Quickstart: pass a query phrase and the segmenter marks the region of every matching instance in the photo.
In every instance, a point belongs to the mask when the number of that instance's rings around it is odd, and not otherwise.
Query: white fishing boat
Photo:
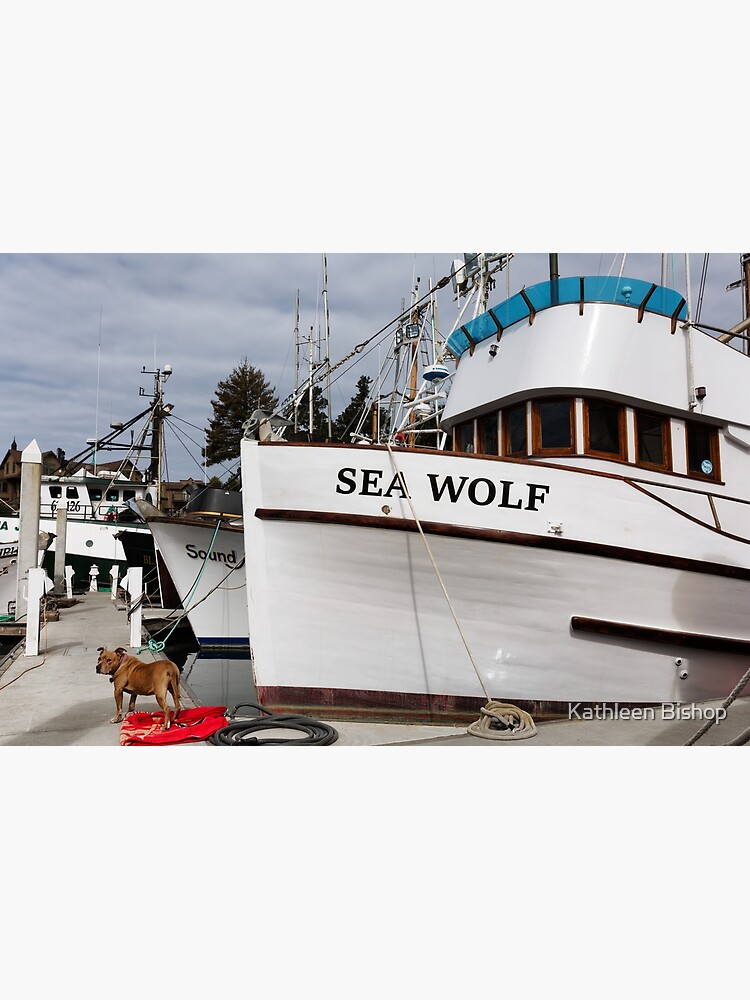
[[[127,555],[118,536],[125,528],[142,534],[152,544],[148,527],[133,511],[132,504],[136,499],[158,504],[161,479],[161,431],[163,419],[173,407],[163,405],[163,385],[173,369],[167,365],[163,370],[154,372],[153,403],[125,423],[114,423],[110,433],[89,441],[80,453],[64,461],[58,474],[41,476],[39,530],[52,536],[52,541],[44,556],[43,565],[49,576],[54,575],[58,508],[65,505],[65,563],[73,568],[75,588],[88,588],[92,565],[97,567],[97,581],[100,586],[109,586],[113,567],[121,578],[128,569]],[[0,517],[0,560],[6,549],[16,558],[18,553],[19,516],[15,514]],[[100,460],[101,452],[117,450],[126,452],[121,461],[103,465]],[[131,432],[130,442],[121,443],[122,434],[140,424],[138,438]],[[136,462],[145,456],[149,464],[145,472],[139,472]]]
[[[17,574],[18,534],[17,523],[9,524],[7,519],[0,517],[0,623],[15,619],[17,592]],[[46,532],[41,532],[39,536],[39,564],[42,564],[45,553],[53,540],[53,536]],[[47,575],[45,586],[47,593],[51,590],[54,582]]]
[[[261,414],[248,429],[241,450],[249,626],[258,700],[272,711],[304,711],[344,717],[373,716],[435,721],[472,719],[488,698],[566,715],[571,705],[684,703],[727,696],[747,668],[750,649],[750,426],[746,403],[750,358],[736,348],[750,320],[722,336],[693,318],[690,292],[627,277],[559,277],[552,254],[550,278],[488,308],[487,256],[479,255],[474,280],[481,305],[473,319],[458,324],[447,343],[457,366],[441,418],[449,450],[287,443]]]
[[[173,582],[183,608],[181,614],[186,617],[199,645],[211,647],[236,646],[245,648],[249,645],[246,588],[244,568],[245,558],[240,492],[206,488],[197,490],[179,516],[167,517],[148,502],[138,501],[135,505],[153,536],[155,544]]]

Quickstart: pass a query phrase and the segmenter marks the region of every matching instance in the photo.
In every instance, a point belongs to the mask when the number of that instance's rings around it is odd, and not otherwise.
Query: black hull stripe
[[[420,521],[423,531],[427,534],[576,553],[660,567],[750,581],[750,568],[628,548],[549,535],[537,535],[427,521]],[[256,508],[255,515],[259,520],[326,524],[408,532],[419,532],[415,521],[398,518],[301,510]]]
[[[575,616],[571,618],[572,631],[604,636],[669,645],[676,648],[687,648],[707,650],[713,652],[750,656],[750,641],[729,637],[673,631],[649,626],[643,626],[592,618]]]

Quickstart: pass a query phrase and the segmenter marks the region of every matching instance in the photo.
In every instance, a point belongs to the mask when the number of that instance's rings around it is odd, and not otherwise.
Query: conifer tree
[[[371,423],[370,414],[372,406],[363,423],[361,418],[369,397],[372,381],[370,377],[362,374],[356,385],[356,391],[349,403],[336,419],[333,424],[333,437],[335,441],[351,442],[350,434],[357,429],[358,425],[362,422],[362,434],[371,434]]]
[[[278,405],[277,396],[261,371],[248,363],[246,356],[225,380],[219,382],[214,398],[211,402],[214,414],[209,423],[206,440],[206,464],[210,466],[226,460],[236,459],[239,454],[243,423],[251,416],[254,410],[261,409],[271,413]]]

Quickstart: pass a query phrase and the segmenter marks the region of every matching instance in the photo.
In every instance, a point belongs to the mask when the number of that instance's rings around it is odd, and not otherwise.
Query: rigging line
[[[355,356],[362,353],[363,349],[371,344],[371,342],[385,333],[393,326],[402,320],[408,317],[414,309],[428,299],[436,291],[443,288],[450,282],[451,278],[450,274],[441,279],[434,288],[427,291],[421,298],[405,309],[369,338],[359,344],[347,355],[330,368],[331,373]]]
[[[203,472],[203,466],[198,461],[183,441],[180,434],[175,427],[170,427],[170,430],[174,435],[177,440],[185,450],[190,458],[202,474]],[[188,440],[191,440],[188,436]]]
[[[193,424],[183,418],[180,417],[173,413],[169,415],[170,422],[175,420],[184,423],[193,428],[204,434],[204,428]]]
[[[707,278],[709,260],[710,254],[706,253],[703,258],[703,262],[698,294],[698,299],[694,322],[698,322],[700,318]]]
[[[433,555],[419,519],[402,475],[397,467],[390,441],[386,439],[385,443],[389,453],[394,470],[403,487],[413,517],[423,541],[428,555],[456,626],[470,661],[488,703],[492,701],[480,673],[462,629],[451,600]]]

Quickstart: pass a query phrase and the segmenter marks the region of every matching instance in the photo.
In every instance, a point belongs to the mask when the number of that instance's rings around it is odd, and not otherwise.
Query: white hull
[[[654,474],[652,496],[634,487],[626,477],[538,463],[447,453],[398,450],[394,454],[482,683],[464,645],[409,504],[398,484],[391,456],[383,449],[242,443],[245,546],[254,556],[247,568],[249,622],[257,690],[263,704],[351,713],[389,713],[434,718],[471,714],[486,698],[539,703],[682,702],[726,696],[749,664],[740,644],[750,642],[750,549],[747,524],[742,541],[715,530],[706,490],[671,489],[666,478]],[[745,523],[745,507],[723,497],[727,516],[737,508],[736,523]],[[612,626],[634,626],[632,636],[604,634]],[[444,484],[448,475],[457,493],[455,502]]]
[[[214,540],[216,523],[178,518],[148,517],[148,525],[177,591],[196,639],[202,645],[211,646],[234,645],[248,645],[248,624],[244,564],[245,549],[242,531],[222,523]]]

